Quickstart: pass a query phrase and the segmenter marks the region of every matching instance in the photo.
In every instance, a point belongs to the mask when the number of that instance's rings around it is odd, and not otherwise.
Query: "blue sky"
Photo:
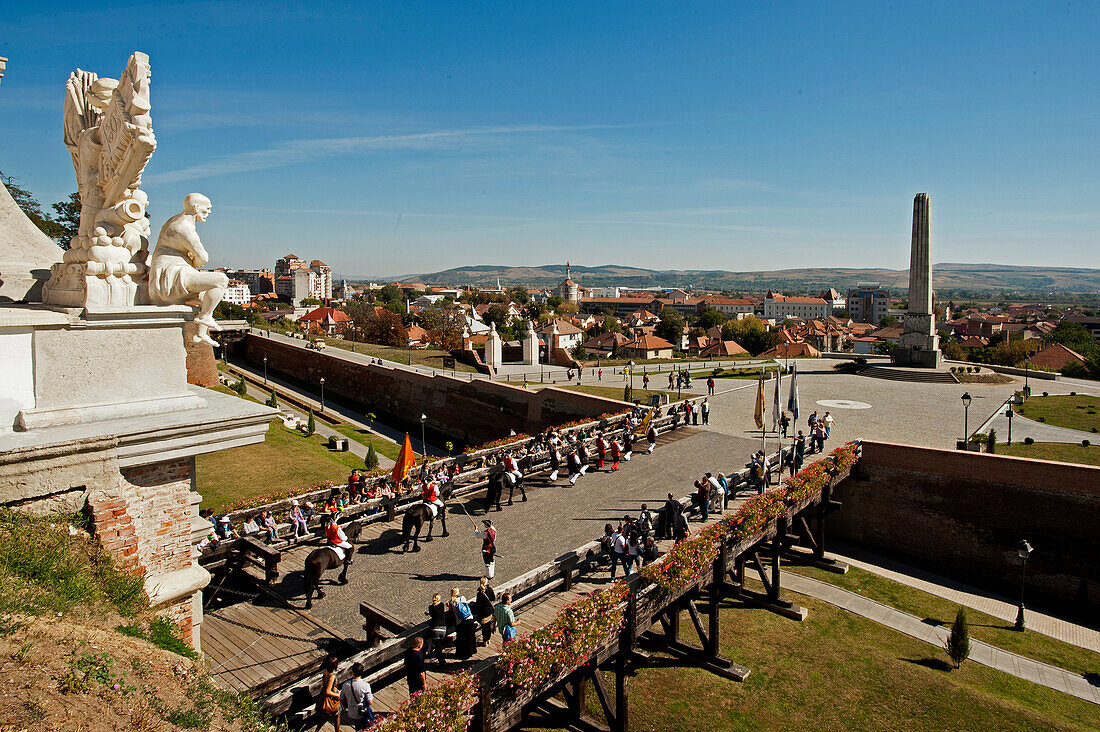
[[[212,198],[215,212],[200,231],[215,265],[268,266],[286,252],[325,260],[343,275],[392,275],[472,264],[619,263],[655,268],[772,269],[811,266],[906,268],[912,196],[931,192],[934,261],[1100,267],[1100,64],[1097,60],[1100,4],[1073,2],[789,2],[559,2],[450,2],[18,3],[0,12],[0,54],[10,58],[0,89],[0,167],[50,203],[76,188],[68,155],[60,140],[64,81],[76,66],[116,77],[134,49],[150,54],[157,151],[145,174],[155,232],[191,190]]]

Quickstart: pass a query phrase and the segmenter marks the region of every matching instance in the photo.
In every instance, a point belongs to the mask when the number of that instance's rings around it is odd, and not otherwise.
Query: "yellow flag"
[[[764,426],[764,420],[766,408],[765,406],[764,381],[763,371],[758,384],[754,416],[757,427],[763,430]]]
[[[391,478],[395,483],[399,483],[404,480],[410,470],[416,463],[416,457],[413,451],[408,433],[407,433],[403,444],[391,473]]]

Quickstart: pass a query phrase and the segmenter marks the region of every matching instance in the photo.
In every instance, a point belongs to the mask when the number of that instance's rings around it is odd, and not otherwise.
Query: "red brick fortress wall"
[[[1027,596],[1041,595],[1053,602],[1100,608],[1100,468],[985,454],[864,441],[861,461],[851,477],[833,491],[844,507],[829,518],[829,530],[838,538],[910,560],[934,570],[961,577],[1014,598],[1018,596],[1021,570],[1017,549],[1023,538],[1035,548],[1027,564]]]
[[[267,372],[310,387],[316,394],[320,378],[325,377],[325,394],[342,398],[358,405],[365,411],[384,412],[418,432],[420,414],[427,414],[428,428],[475,445],[508,436],[509,432],[533,434],[549,426],[569,421],[623,411],[628,406],[619,401],[561,389],[527,390],[505,383],[476,379],[470,381],[441,374],[430,374],[383,366],[361,364],[326,353],[312,351],[249,334],[237,353],[255,367],[261,367],[267,355]]]

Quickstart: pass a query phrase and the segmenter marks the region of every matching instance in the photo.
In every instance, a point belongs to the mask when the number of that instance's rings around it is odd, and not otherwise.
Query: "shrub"
[[[376,452],[372,444],[370,444],[364,460],[365,467],[368,469],[376,469],[379,465],[379,460]]]
[[[1045,416],[1039,416],[1037,420],[1038,421],[1044,423],[1047,421]]]
[[[306,429],[306,434],[312,436],[316,431],[316,426],[314,414],[311,407],[308,412],[308,417]]]
[[[963,662],[969,657],[970,647],[968,625],[965,609],[961,606],[957,613],[955,622],[945,645],[945,649],[955,668],[960,668]]]
[[[1070,396],[1075,396],[1078,394],[1074,391],[1071,391],[1070,394]]]
[[[247,393],[247,386],[243,378],[242,378],[233,386],[233,390],[240,396],[244,397]]]
[[[1034,439],[1030,437],[1026,437],[1024,440],[1024,444],[1029,445],[1030,445],[1034,444],[1035,440]]]
[[[276,392],[273,386],[271,390],[270,397],[266,403],[269,407],[278,409],[278,401]]]
[[[1042,391],[1042,396],[1045,397],[1049,396],[1049,393],[1045,391],[1043,393]]]
[[[1084,439],[1083,441],[1082,439],[1081,445],[1084,447],[1089,447],[1091,443],[1088,439]]]
[[[996,453],[996,433],[994,429],[990,429],[987,439],[987,453]]]

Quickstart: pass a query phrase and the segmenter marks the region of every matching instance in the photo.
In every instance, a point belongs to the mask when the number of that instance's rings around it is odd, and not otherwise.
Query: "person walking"
[[[709,419],[710,407],[709,403],[708,398],[704,398],[700,406],[700,408],[702,419],[702,425],[709,425]]]
[[[614,530],[611,536],[612,550],[611,573],[611,581],[615,580],[617,570],[620,565],[624,567],[624,575],[629,574],[629,567],[627,564],[627,541],[622,532],[621,528]]]
[[[559,471],[562,465],[563,460],[560,448],[557,444],[551,444],[549,451],[549,456],[551,471],[548,477],[549,482],[554,483],[558,478]]]
[[[575,448],[569,451],[567,466],[568,464],[569,480],[570,485],[575,485],[577,481],[582,474],[582,466],[579,454]]]
[[[366,669],[362,663],[357,662],[352,665],[352,677],[345,682],[341,689],[340,700],[348,720],[356,732],[362,732],[374,723],[375,717],[372,710],[373,694],[369,683],[363,678]]]
[[[484,519],[483,524],[485,528],[483,535],[483,543],[482,550],[483,562],[485,566],[485,578],[490,580],[494,578],[495,574],[495,556],[496,550],[495,541],[497,534],[490,519]]]
[[[603,368],[599,368],[597,374],[598,372],[598,381],[602,381]]]
[[[652,454],[656,446],[657,438],[657,431],[651,420],[649,427],[646,433],[646,437],[648,444],[647,454]]]
[[[632,455],[632,451],[634,438],[632,429],[628,429],[623,436],[622,456],[624,461],[630,461]]]
[[[647,373],[643,373],[642,384],[644,390],[648,391],[649,387],[649,377]]]
[[[817,410],[814,410],[807,419],[807,423],[809,428],[811,432],[818,421],[818,414]]]
[[[714,395],[715,386],[715,382],[713,377],[709,377],[707,380],[708,395]]]
[[[614,439],[610,441],[610,455],[613,463],[611,469],[612,472],[620,470],[620,462],[622,459],[622,450],[617,440]]]
[[[495,592],[489,585],[489,578],[481,577],[475,603],[477,620],[482,632],[480,645],[487,646],[491,637],[493,629]]]
[[[511,593],[506,593],[501,597],[501,602],[496,605],[494,609],[494,619],[504,643],[508,643],[514,639],[518,632],[518,622],[511,607],[512,597]]]
[[[794,450],[793,473],[797,473],[801,468],[804,462],[805,456],[806,442],[804,434],[802,430],[798,430],[797,434],[794,441]]]
[[[323,672],[322,693],[317,702],[316,713],[319,719],[315,732],[319,731],[326,723],[331,722],[336,732],[340,730],[340,692],[337,687],[336,676],[339,660],[335,655],[330,655],[324,661],[322,667]]]
[[[662,514],[662,518],[663,522],[661,536],[666,539],[672,538],[677,519],[682,512],[682,506],[674,497],[671,492],[667,494],[667,499],[663,507]]]
[[[824,434],[825,440],[829,438],[835,420],[827,410],[822,420],[824,424]]]
[[[788,431],[790,424],[790,419],[786,411],[781,413],[779,420],[779,425],[782,439],[787,439]]]
[[[675,378],[674,373],[670,371],[668,377],[668,385],[669,391],[676,387],[674,386]]]
[[[411,647],[406,650],[403,661],[410,697],[426,689],[426,667],[422,650],[424,642],[422,636],[415,636],[412,641]]]

